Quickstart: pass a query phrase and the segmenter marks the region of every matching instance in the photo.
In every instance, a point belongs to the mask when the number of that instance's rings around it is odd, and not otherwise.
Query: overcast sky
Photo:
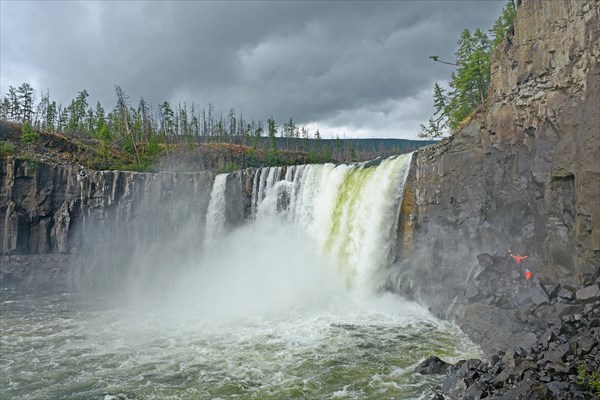
[[[65,2],[0,0],[0,89],[4,95],[10,86],[28,82],[40,93],[49,90],[51,99],[66,105],[83,89],[88,90],[90,105],[100,101],[108,111],[115,105],[114,86],[120,85],[135,106],[141,96],[156,106],[163,101],[194,103],[199,110],[212,103],[218,114],[226,115],[231,107],[246,119],[264,120],[273,116],[280,126],[291,117],[298,126],[306,126],[313,132],[318,127],[323,136],[415,138],[420,126],[433,113],[432,90],[434,82],[448,80],[452,67],[428,60],[430,54],[452,60],[460,32],[465,28],[490,29],[506,1],[310,1],[179,1],[169,2],[147,1]]]

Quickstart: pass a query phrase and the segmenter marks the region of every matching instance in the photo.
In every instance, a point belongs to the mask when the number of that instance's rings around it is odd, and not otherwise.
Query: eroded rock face
[[[186,173],[144,173],[113,171],[96,171],[81,169],[73,166],[63,167],[40,163],[35,165],[21,160],[11,160],[0,165],[0,256],[3,260],[0,277],[4,282],[12,278],[20,280],[26,271],[44,273],[45,256],[49,254],[64,255],[60,260],[73,260],[75,256],[104,252],[109,257],[125,259],[144,243],[163,243],[190,224],[196,229],[197,240],[201,241],[214,173],[210,172]],[[28,266],[20,269],[14,265]],[[20,258],[15,255],[28,255]]]
[[[598,285],[600,265],[600,81],[600,3],[595,0],[554,1],[528,0],[519,3],[514,32],[499,48],[493,61],[490,101],[461,132],[438,144],[419,150],[411,172],[408,196],[413,205],[403,220],[411,222],[412,246],[398,257],[404,281],[395,282],[395,290],[421,300],[440,316],[456,319],[488,352],[516,344],[524,331],[542,328],[553,315],[544,311],[559,284],[572,295],[582,286]],[[532,270],[534,287],[525,296],[518,287],[524,283],[523,272],[508,256],[508,251],[530,255],[523,264]]]

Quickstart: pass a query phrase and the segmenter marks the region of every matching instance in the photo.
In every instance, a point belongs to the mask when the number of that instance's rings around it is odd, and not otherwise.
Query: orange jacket
[[[529,256],[522,256],[514,255],[510,254],[510,256],[516,260],[517,264],[520,264],[522,260],[528,257]]]

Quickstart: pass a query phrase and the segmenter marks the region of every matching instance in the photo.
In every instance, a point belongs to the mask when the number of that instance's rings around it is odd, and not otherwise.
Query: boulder
[[[415,372],[418,373],[427,375],[436,374],[445,374],[447,370],[452,364],[446,362],[442,360],[436,356],[430,356],[430,357],[421,362],[415,369]]]
[[[585,303],[589,303],[600,300],[600,287],[596,284],[588,286],[577,290],[576,295],[577,300]]]

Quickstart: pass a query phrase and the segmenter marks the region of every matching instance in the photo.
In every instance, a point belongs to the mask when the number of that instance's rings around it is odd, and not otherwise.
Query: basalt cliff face
[[[600,2],[596,0],[556,1],[524,0],[519,2],[513,31],[494,55],[489,100],[462,131],[438,144],[418,151],[414,158],[401,219],[405,239],[401,243],[397,265],[397,278],[390,284],[398,292],[426,304],[437,315],[454,320],[481,346],[492,361],[488,365],[466,363],[446,371],[451,375],[444,384],[444,394],[451,398],[596,398],[589,392],[582,394],[577,383],[578,367],[596,372],[600,367],[600,87]],[[520,266],[510,257],[509,253],[529,255]],[[524,276],[525,267],[533,272],[532,282],[526,283]]]
[[[585,285],[598,289],[600,265],[600,63],[599,2],[595,0],[554,2],[532,0],[519,3],[514,31],[495,53],[489,102],[460,133],[436,145],[418,151],[410,179],[409,202],[412,206],[403,216],[412,230],[412,243],[405,247],[402,257],[421,260],[417,263],[408,263],[396,287],[400,292],[422,299],[438,314],[457,319],[487,348],[502,348],[521,340],[528,324],[545,321],[535,308],[550,303],[561,288],[574,292]],[[532,270],[536,285],[530,299],[514,298],[517,285],[523,283],[522,272],[508,256],[508,251],[528,255],[524,265]]]
[[[102,264],[126,264],[132,254],[152,243],[160,244],[190,224],[199,230],[203,229],[214,173],[209,172],[187,173],[144,173],[113,171],[94,171],[72,166],[63,166],[13,159],[0,165],[0,283],[65,285],[72,278],[71,272],[82,264],[91,262],[94,253],[103,254]],[[202,232],[197,235],[200,241]]]

